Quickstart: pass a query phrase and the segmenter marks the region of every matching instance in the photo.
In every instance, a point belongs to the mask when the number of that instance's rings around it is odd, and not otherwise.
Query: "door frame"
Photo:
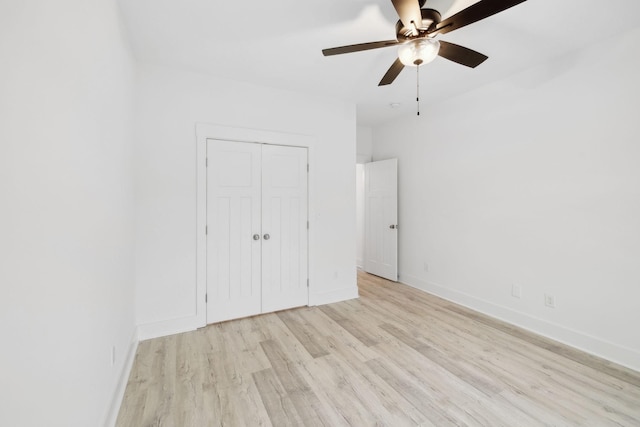
[[[307,185],[307,211],[308,219],[314,217],[313,174],[315,168],[313,162],[313,147],[315,140],[313,136],[264,130],[233,127],[203,123],[196,123],[196,142],[197,146],[196,155],[196,285],[195,309],[198,327],[203,327],[207,325],[206,313],[207,275],[207,256],[206,233],[207,207],[207,140],[217,140],[299,147],[307,149],[309,169]],[[307,237],[307,270],[309,278],[308,298],[312,291],[313,284],[310,258],[311,260],[314,239],[313,234],[313,227],[309,226]]]

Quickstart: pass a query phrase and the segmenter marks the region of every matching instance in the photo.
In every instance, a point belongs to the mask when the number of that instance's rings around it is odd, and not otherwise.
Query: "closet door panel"
[[[262,181],[262,228],[263,232],[262,257],[262,312],[269,312],[308,304],[307,271],[308,256],[307,251],[307,152],[306,148],[263,145],[262,156],[263,162]]]
[[[207,171],[207,290],[208,297],[207,308],[207,322],[210,323],[257,314],[261,312],[261,239],[254,240],[254,235],[261,236],[261,145],[212,140],[208,142],[207,149],[208,166]]]

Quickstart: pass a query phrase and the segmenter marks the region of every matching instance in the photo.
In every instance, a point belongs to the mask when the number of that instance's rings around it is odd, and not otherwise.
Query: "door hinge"
[[[208,158],[206,158],[205,161],[205,167],[208,167]]]
[[[208,294],[205,294],[205,303],[209,302],[208,301]]]
[[[205,226],[205,235],[208,235],[208,226]]]
[[[307,172],[309,172],[309,164],[307,164]]]
[[[307,286],[309,289],[309,279],[307,279]]]
[[[310,228],[309,221],[307,221],[307,229],[309,229]]]

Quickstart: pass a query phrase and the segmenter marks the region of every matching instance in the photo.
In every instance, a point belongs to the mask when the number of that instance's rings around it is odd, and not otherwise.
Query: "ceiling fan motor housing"
[[[421,9],[422,22],[416,25],[418,30],[418,35],[413,35],[413,28],[409,28],[403,25],[400,19],[396,24],[396,36],[399,42],[425,37],[428,31],[434,28],[441,22],[441,16],[439,12],[433,9],[425,8],[427,9]]]

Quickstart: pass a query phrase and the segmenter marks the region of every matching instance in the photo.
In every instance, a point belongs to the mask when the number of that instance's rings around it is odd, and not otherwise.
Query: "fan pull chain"
[[[416,99],[417,105],[417,116],[421,115],[420,114],[420,100],[419,75],[419,71],[420,65],[418,64],[416,68],[417,70],[417,79],[416,83],[417,91],[417,95]]]

